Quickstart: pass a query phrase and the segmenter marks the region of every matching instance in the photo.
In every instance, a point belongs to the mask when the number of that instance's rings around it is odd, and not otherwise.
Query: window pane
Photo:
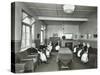
[[[26,42],[26,46],[30,46],[30,41],[29,34],[27,34]]]
[[[25,32],[25,25],[23,25],[23,27],[22,31]]]
[[[33,23],[32,28],[32,39],[33,41],[35,36],[34,35],[35,30],[34,32],[34,29],[35,25]]]
[[[22,30],[22,43],[21,48],[24,48],[25,46],[25,25],[23,25]]]
[[[22,43],[21,48],[24,48],[25,46],[25,39],[23,35],[22,38]]]
[[[26,46],[30,46],[30,27],[26,26]]]
[[[23,19],[22,17],[23,21],[22,19],[23,24],[24,24],[26,25],[23,25],[22,30],[22,42],[21,40],[22,43],[21,48],[26,48],[30,46],[31,46],[31,39],[32,39],[34,39],[34,24],[32,27],[32,34],[31,33],[30,29],[31,31],[30,27],[31,29],[31,27],[27,25],[32,25],[35,21],[35,19],[31,17],[31,16],[24,12],[22,12]],[[31,34],[32,36],[32,38],[31,38]]]
[[[30,32],[30,27],[28,26],[26,26],[26,32]]]
[[[24,11],[23,13],[23,19],[28,16]]]
[[[43,31],[41,31],[41,39],[40,40],[42,44],[43,41]]]
[[[29,17],[25,17],[27,18],[23,19],[23,22],[29,24],[30,26],[31,22],[31,19]]]
[[[35,19],[33,18],[31,18],[31,23],[32,25],[35,21]]]

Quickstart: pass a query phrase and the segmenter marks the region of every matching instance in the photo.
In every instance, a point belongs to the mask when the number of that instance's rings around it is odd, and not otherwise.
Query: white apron
[[[52,48],[52,46],[48,45],[47,49],[51,52]]]
[[[43,61],[47,61],[45,54],[43,52],[39,52],[40,56],[40,59]]]
[[[47,49],[46,51],[46,55],[48,59],[50,57],[50,53]]]
[[[82,49],[78,51],[77,56],[80,57],[82,55],[80,55],[82,51]]]
[[[84,53],[81,58],[81,60],[83,63],[87,63],[88,61],[88,53]]]
[[[76,53],[76,51],[77,47],[75,47],[73,52]]]
[[[59,51],[60,47],[59,45],[54,48],[58,51]]]

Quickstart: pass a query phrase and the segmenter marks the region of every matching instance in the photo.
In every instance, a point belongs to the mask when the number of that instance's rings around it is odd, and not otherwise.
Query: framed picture
[[[96,38],[97,38],[97,34],[93,34],[93,37]]]
[[[92,39],[92,34],[87,34],[87,38],[90,39]]]
[[[58,34],[57,33],[53,33],[53,37],[58,37]]]
[[[38,38],[40,38],[40,34],[38,32],[37,37]]]

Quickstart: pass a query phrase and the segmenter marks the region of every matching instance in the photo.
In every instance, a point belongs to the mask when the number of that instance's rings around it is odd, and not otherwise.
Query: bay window
[[[32,40],[33,38],[31,37],[34,37],[34,30],[33,26],[34,28],[33,24],[34,26],[34,21],[35,21],[33,17],[29,15],[25,12],[23,10],[22,15],[23,13],[22,18],[22,32],[21,45],[21,49],[25,49],[31,47],[32,45]]]

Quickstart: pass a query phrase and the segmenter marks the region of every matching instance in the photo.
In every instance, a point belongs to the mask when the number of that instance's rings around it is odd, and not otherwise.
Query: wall
[[[92,13],[88,19],[90,20],[87,22],[85,22],[79,26],[79,29],[80,33],[89,33],[94,34],[92,33],[97,33],[97,15],[98,14],[94,13],[93,14]]]
[[[57,33],[58,35],[58,37],[62,37],[63,32],[65,33],[71,33],[75,34],[79,33],[79,25],[74,23],[70,23],[72,22],[68,23],[70,22],[66,23],[62,26],[63,25],[48,25],[47,28],[47,39],[49,39],[49,37],[53,37],[53,33]],[[63,27],[64,27],[64,31],[63,31]]]
[[[82,42],[90,43],[91,46],[95,48],[97,48],[97,39],[93,38],[93,34],[96,34],[97,32],[97,13],[93,13],[93,15],[92,13],[88,19],[90,20],[87,22],[85,22],[79,26],[79,32],[82,34],[89,34],[87,33],[92,34],[92,38],[88,40],[89,39],[83,40],[79,40]]]
[[[37,41],[37,34],[40,33],[40,28],[41,24],[44,24],[42,22],[38,21],[36,16],[35,15],[33,11],[31,11],[28,7],[27,9],[27,5],[26,7],[24,3],[16,2],[15,3],[15,9],[13,13],[13,11],[11,12],[15,15],[12,16],[16,15],[15,16],[12,20],[14,23],[12,23],[12,32],[14,32],[12,35],[15,35],[13,36],[12,37],[11,39],[14,44],[15,49],[15,53],[19,52],[21,49],[21,39],[22,31],[21,33],[22,25],[21,21],[22,17],[22,10],[26,11],[27,13],[34,17],[36,21],[35,24],[35,40],[32,40],[33,43],[36,39]]]

